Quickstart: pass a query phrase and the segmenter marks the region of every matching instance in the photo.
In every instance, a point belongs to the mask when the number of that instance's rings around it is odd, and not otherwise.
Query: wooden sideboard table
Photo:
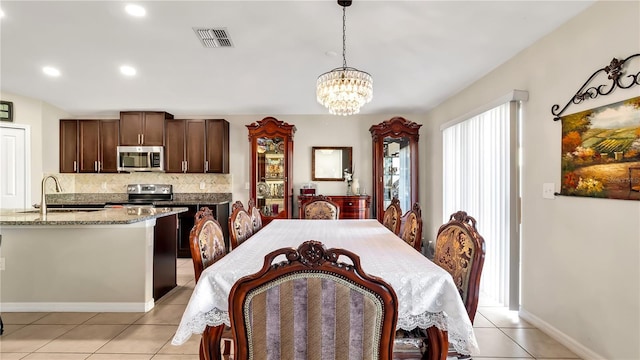
[[[340,208],[339,219],[370,219],[370,203],[371,199],[369,195],[351,195],[353,196],[324,195],[329,199],[339,205]],[[298,217],[302,219],[304,215],[302,211],[303,205],[315,198],[315,196],[298,196]]]

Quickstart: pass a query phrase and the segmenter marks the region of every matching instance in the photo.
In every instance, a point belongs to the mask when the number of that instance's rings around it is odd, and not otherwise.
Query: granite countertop
[[[129,196],[125,193],[59,193],[57,194],[47,194],[47,205],[77,205],[102,207],[107,203],[126,203]],[[231,193],[173,193],[173,200],[167,201],[156,201],[153,205],[162,206],[203,205],[210,205],[230,203],[232,199]]]
[[[130,224],[170,215],[186,212],[189,209],[182,207],[173,208],[169,207],[124,207],[120,208],[72,209],[48,209],[48,213],[44,219],[40,216],[39,209],[11,210],[0,210],[0,225],[100,225],[123,224]]]

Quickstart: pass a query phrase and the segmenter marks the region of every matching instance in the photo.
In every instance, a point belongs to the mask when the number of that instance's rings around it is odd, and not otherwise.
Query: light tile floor
[[[0,359],[5,360],[19,359],[32,360],[197,360],[200,336],[195,335],[182,346],[174,346],[170,343],[194,286],[193,266],[190,259],[178,259],[178,286],[157,302],[153,310],[147,313],[2,313],[6,333],[0,337]],[[510,312],[481,300],[474,326],[481,353],[474,354],[474,359],[579,359],[571,351],[517,316],[517,312]]]

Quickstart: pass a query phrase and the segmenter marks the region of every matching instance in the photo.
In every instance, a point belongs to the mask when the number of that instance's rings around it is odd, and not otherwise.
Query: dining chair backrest
[[[250,199],[248,202],[248,212],[250,216],[252,222],[253,232],[254,234],[259,231],[262,227],[263,226],[262,221],[262,217],[260,212],[258,208],[256,207],[256,203],[254,199]]]
[[[391,203],[385,210],[383,218],[383,225],[395,234],[400,236],[401,221],[402,213],[399,200],[397,197],[393,197]]]
[[[305,219],[314,219],[337,220],[339,216],[340,209],[338,204],[332,201],[323,195],[318,195],[320,196],[315,196],[312,200],[308,202],[303,205],[303,213]]]
[[[478,304],[480,280],[485,254],[485,241],[476,229],[476,220],[463,211],[458,211],[450,216],[449,221],[440,227],[437,234],[433,261],[451,274],[461,296],[470,319],[473,324]]]
[[[194,266],[195,280],[197,282],[203,270],[217,261],[227,253],[222,229],[218,221],[214,218],[210,209],[206,207],[202,207],[195,215],[195,224],[190,233],[189,239],[192,261]]]
[[[404,215],[404,225],[403,225],[400,237],[406,242],[417,250],[421,252],[422,248],[422,231],[423,223],[421,217],[421,209],[418,203],[414,203],[412,209]]]
[[[236,201],[232,206],[232,211],[229,220],[230,244],[232,250],[236,248],[246,240],[253,235],[253,224],[250,216],[240,201]]]
[[[398,300],[393,288],[382,279],[368,275],[362,269],[359,256],[352,252],[339,248],[326,249],[320,241],[306,241],[297,248],[284,248],[276,250],[266,255],[262,269],[256,273],[239,279],[231,289],[229,297],[230,320],[236,346],[235,359],[286,359],[309,358],[321,354],[330,358],[373,359],[391,359],[398,314]],[[338,261],[344,255],[351,263],[345,263]],[[284,256],[285,260],[274,264],[275,258]]]

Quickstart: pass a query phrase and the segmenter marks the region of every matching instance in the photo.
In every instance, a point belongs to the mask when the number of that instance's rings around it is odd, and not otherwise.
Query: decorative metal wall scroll
[[[629,75],[623,76],[625,71],[624,67],[628,68],[630,63],[635,59],[638,64],[640,64],[640,54],[634,54],[622,60],[615,58],[612,59],[610,64],[594,72],[576,93],[570,101],[560,110],[560,105],[557,104],[553,105],[551,111],[554,116],[554,121],[560,120],[561,116],[570,104],[578,104],[587,99],[594,99],[600,95],[605,96],[609,94],[616,88],[628,89],[636,85],[640,85],[640,69],[635,73],[632,71]],[[598,85],[590,85],[591,81],[598,77],[599,73],[604,73],[611,82]]]

